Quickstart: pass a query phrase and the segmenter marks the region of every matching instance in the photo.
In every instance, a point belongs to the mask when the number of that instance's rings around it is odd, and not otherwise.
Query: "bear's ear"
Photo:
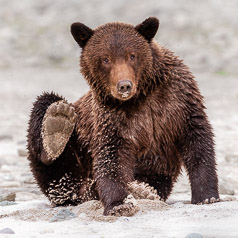
[[[158,19],[154,17],[150,17],[145,20],[140,24],[135,27],[135,30],[138,32],[149,42],[152,40],[156,33],[159,27],[159,21]]]
[[[84,47],[93,34],[95,32],[92,29],[81,23],[77,22],[71,25],[71,33],[75,40],[81,48],[85,48]]]

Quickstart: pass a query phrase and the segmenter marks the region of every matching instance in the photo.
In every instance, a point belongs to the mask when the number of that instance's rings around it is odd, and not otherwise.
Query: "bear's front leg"
[[[205,114],[201,114],[200,116],[191,116],[189,121],[187,130],[183,137],[180,141],[181,143],[180,150],[185,167],[188,173],[191,186],[192,194],[192,204],[200,204],[213,203],[219,201],[218,186],[218,181],[217,177],[214,147],[213,136],[212,129],[209,123]]]
[[[105,177],[103,177],[97,181],[97,190],[99,194],[101,202],[103,203],[104,207],[104,211],[103,215],[124,216],[132,216],[139,211],[139,206],[138,208],[137,203],[133,195],[128,193],[127,185],[121,181],[115,181],[115,179],[109,179]]]
[[[94,178],[96,182],[97,189],[100,199],[104,206],[104,215],[127,216],[131,216],[135,214],[138,210],[136,203],[132,195],[129,194],[128,189],[128,183],[133,180],[133,157],[130,152],[130,148],[126,144],[120,137],[118,132],[114,125],[109,122],[113,120],[106,120],[98,123],[102,126],[96,128],[97,130],[92,141],[94,142],[93,147],[93,168]]]

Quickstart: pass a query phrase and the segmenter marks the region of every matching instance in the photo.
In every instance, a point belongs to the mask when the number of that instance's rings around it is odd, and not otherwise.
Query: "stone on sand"
[[[15,234],[15,233],[12,229],[8,228],[3,228],[5,229],[0,230],[0,234]]]
[[[73,212],[68,209],[63,209],[61,210],[50,219],[50,222],[57,222],[67,220],[69,220],[73,218],[77,217],[77,215],[73,213]]]
[[[16,196],[15,192],[10,191],[6,190],[0,190],[0,202],[5,201],[15,201]]]

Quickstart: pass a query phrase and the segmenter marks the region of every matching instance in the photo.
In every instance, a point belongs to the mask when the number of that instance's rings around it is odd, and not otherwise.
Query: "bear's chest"
[[[158,143],[160,131],[158,123],[156,119],[156,115],[155,114],[150,108],[147,108],[143,110],[138,111],[140,112],[135,113],[128,118],[127,117],[127,122],[122,130],[122,134],[124,139],[140,154],[142,153],[143,154],[150,150],[156,150],[156,146]]]

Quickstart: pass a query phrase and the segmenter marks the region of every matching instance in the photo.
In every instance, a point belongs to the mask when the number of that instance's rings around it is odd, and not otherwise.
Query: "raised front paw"
[[[77,115],[76,115],[74,107],[63,100],[51,104],[47,110],[43,119],[42,128],[42,132],[41,130],[42,135],[43,145],[47,159],[44,158],[44,163],[48,164],[57,158],[63,151],[74,129],[76,121]]]
[[[112,209],[104,211],[104,215],[108,215],[120,217],[118,216],[132,216],[138,212],[139,210],[139,208],[135,199],[132,195],[128,195],[126,199],[124,200],[123,204],[118,205],[113,207]]]

